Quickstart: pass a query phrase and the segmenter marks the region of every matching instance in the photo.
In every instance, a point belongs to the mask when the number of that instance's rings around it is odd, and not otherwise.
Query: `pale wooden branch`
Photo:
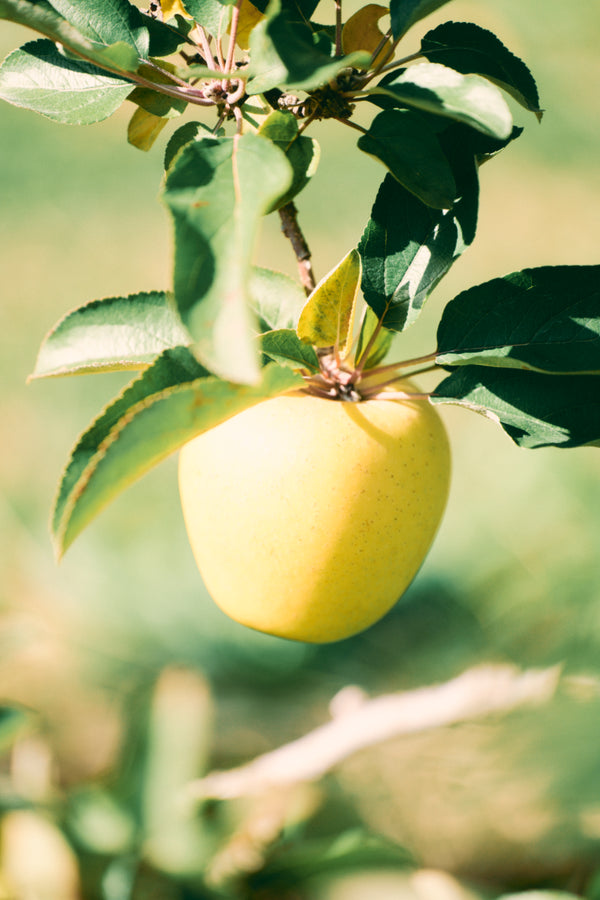
[[[296,740],[258,757],[245,765],[228,771],[215,771],[187,786],[187,796],[192,799],[229,799],[257,794],[273,788],[317,780],[353,754],[386,740],[433,729],[526,706],[545,704],[554,695],[560,676],[560,668],[522,671],[509,665],[490,665],[470,669],[448,682],[406,692],[384,695],[370,700],[356,694],[358,689],[347,688],[335,697],[332,705],[333,719]],[[348,704],[348,691],[355,701]]]

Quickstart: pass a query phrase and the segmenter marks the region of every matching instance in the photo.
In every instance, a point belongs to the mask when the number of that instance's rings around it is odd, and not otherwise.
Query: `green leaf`
[[[390,5],[390,10],[392,30],[394,39],[398,39],[414,24],[447,3],[449,0],[391,0]]]
[[[322,279],[309,296],[300,316],[297,328],[298,337],[304,342],[320,348],[335,347],[342,357],[346,355],[352,340],[354,314],[359,285],[361,280],[361,259],[358,251],[353,249]]]
[[[54,41],[59,42],[89,59],[94,57],[94,45],[46,3],[33,3],[28,0],[0,0],[0,19],[6,19],[37,31]]]
[[[298,282],[283,273],[260,267],[253,267],[251,271],[249,286],[250,303],[256,315],[260,333],[280,329],[295,329],[301,312],[306,301],[306,297],[302,288]]]
[[[174,118],[180,115],[186,109],[187,105],[186,101],[178,98],[171,97],[149,88],[135,88],[133,92],[129,95],[129,100],[137,105],[144,111],[158,118]]]
[[[501,41],[491,32],[472,23],[458,22],[447,22],[428,32],[423,38],[421,44],[421,53],[431,62],[440,63],[464,74],[474,73],[486,77],[505,90],[527,109],[535,113],[540,121],[544,112],[540,109],[538,90],[534,79],[525,63],[509,51]]]
[[[502,140],[510,136],[513,125],[510,110],[499,89],[484,78],[477,75],[464,75],[446,66],[434,63],[419,63],[386,77],[374,87],[368,88],[370,94],[386,94],[408,106],[417,108],[462,122],[494,138]]]
[[[165,150],[164,159],[164,166],[165,170],[169,168],[180,149],[195,140],[208,134],[212,134],[212,130],[206,125],[200,122],[194,121],[188,121],[174,132],[168,142]]]
[[[59,534],[68,505],[75,502],[74,490],[82,475],[100,447],[107,439],[112,430],[130,409],[169,388],[192,382],[199,378],[208,377],[210,373],[199,364],[189,349],[182,347],[165,350],[142,374],[131,382],[112,403],[107,406],[78,440],[63,473],[54,507],[52,521],[52,530],[55,535]]]
[[[288,367],[296,370],[307,368],[314,371],[319,371],[319,360],[313,347],[300,340],[295,330],[291,328],[282,328],[277,330],[267,331],[261,335],[261,349],[264,354],[279,365]]]
[[[216,38],[220,35],[225,35],[229,24],[231,13],[231,6],[227,3],[221,3],[220,0],[183,0],[182,4],[188,13],[213,36]]]
[[[0,66],[0,97],[13,105],[34,111],[56,121],[67,124],[91,124],[105,119],[114,113],[133,89],[131,82],[105,72],[95,66],[64,56],[51,40],[40,39],[28,43],[11,53]]]
[[[23,732],[31,724],[32,718],[30,711],[20,707],[2,704],[0,707],[0,751],[5,751],[20,737]]]
[[[358,147],[364,152],[380,160],[403,186],[429,206],[439,209],[446,209],[452,206],[456,197],[456,185],[449,163],[440,146],[437,136],[429,127],[426,119],[414,111],[392,109],[380,113],[373,121],[367,133],[358,139]]]
[[[102,0],[102,4],[94,0],[49,0],[51,6],[81,33],[92,42],[108,45],[118,42],[124,42],[135,48],[139,56],[143,58],[148,56],[150,48],[150,40],[149,33],[140,10],[127,0]]]
[[[260,218],[278,196],[285,192],[292,179],[291,168],[283,153],[270,142],[256,135],[249,134],[230,138],[203,138],[187,145],[178,153],[166,174],[164,198],[175,222],[175,257],[174,290],[177,307],[196,344],[197,357],[213,372],[232,381],[251,383],[259,378],[258,352],[254,338],[256,327],[249,303],[248,285],[252,254]]]
[[[502,367],[529,369],[552,373],[600,373],[600,266],[549,266],[526,270],[492,280],[462,292],[445,306],[438,330],[438,363],[442,365],[462,365],[466,363]]]
[[[191,339],[172,306],[165,292],[155,291],[93,301],[68,313],[48,334],[41,345],[32,378],[90,373],[144,368],[166,349],[191,343]]]
[[[551,375],[534,372],[485,366],[466,365],[460,367],[437,386],[431,397],[433,402],[457,404],[485,415],[499,423],[517,444],[526,448],[553,446],[568,448],[600,442],[600,377],[593,375]]]
[[[391,175],[387,175],[381,186],[358,248],[362,261],[362,290],[367,303],[386,327],[392,331],[402,331],[415,321],[431,291],[466,247],[467,241],[474,233],[471,209],[463,221],[463,208],[458,204],[450,211],[436,210],[427,206],[402,187]]]
[[[269,211],[280,208],[292,200],[308,183],[316,171],[320,157],[320,150],[318,142],[314,139],[302,135],[298,136],[299,127],[297,118],[291,112],[275,110],[264,120],[259,129],[259,135],[271,141],[284,152],[293,170],[293,178],[291,186],[282,197],[278,199]]]
[[[384,327],[380,327],[374,341],[369,350],[366,360],[361,359],[378,325],[378,318],[371,308],[367,306],[358,337],[355,359],[360,362],[364,370],[375,367],[385,358],[391,347],[393,339],[393,332]]]
[[[250,63],[248,74],[247,92],[251,95],[262,93],[272,88],[291,87],[307,90],[315,89],[326,84],[337,76],[341,70],[347,67],[368,67],[371,54],[359,51],[334,59],[317,45],[312,31],[296,11],[292,11],[279,0],[270,0],[266,18],[253,29],[250,39]]]
[[[411,870],[415,868],[415,862],[408,850],[382,836],[370,833],[359,827],[341,833],[334,838],[314,838],[282,845],[251,878],[249,882],[251,890],[257,894],[263,893],[284,896],[288,889],[299,890],[309,879],[330,874],[339,875],[346,872],[382,869],[386,870],[401,869]],[[399,892],[393,896],[411,896]]]
[[[127,142],[141,151],[146,151],[150,150],[164,128],[167,124],[167,118],[158,117],[148,112],[144,109],[138,107],[133,114],[128,124],[127,133]]]
[[[270,364],[262,370],[261,379],[256,385],[236,385],[213,376],[207,376],[183,347],[177,351],[168,351],[112,404],[81,438],[74,450],[62,480],[53,518],[53,532],[57,553],[62,554],[82,530],[114,497],[158,463],[198,434],[211,428],[256,403],[303,384],[302,377],[278,365]]]

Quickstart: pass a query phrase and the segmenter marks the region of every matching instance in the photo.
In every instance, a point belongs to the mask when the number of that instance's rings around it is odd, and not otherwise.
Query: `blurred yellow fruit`
[[[181,450],[179,468],[181,502],[191,546],[209,593],[225,613],[249,627],[285,638],[318,643],[344,639],[368,627],[386,613],[409,585],[428,551],[444,511],[449,487],[450,457],[446,432],[436,411],[425,399],[342,402],[296,393],[264,401],[192,440]],[[415,390],[405,382],[399,390]]]

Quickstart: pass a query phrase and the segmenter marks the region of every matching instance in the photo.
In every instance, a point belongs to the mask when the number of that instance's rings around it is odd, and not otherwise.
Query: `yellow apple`
[[[445,429],[435,409],[424,399],[340,402],[298,392],[261,402],[187,443],[180,453],[179,480],[183,513],[193,553],[208,590],[219,607],[233,619],[255,629],[289,639],[319,643],[340,640],[367,628],[390,609],[415,576],[432,542],[444,510],[449,487],[450,455]],[[406,382],[399,390],[415,390]]]

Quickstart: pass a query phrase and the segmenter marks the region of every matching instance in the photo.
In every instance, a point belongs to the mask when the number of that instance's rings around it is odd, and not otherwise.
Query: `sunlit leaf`
[[[528,448],[552,446],[567,448],[600,442],[600,375],[553,375],[521,370],[487,366],[465,365],[459,367],[436,388],[432,395],[432,402],[456,404],[484,415],[499,423],[518,445]]]
[[[520,368],[559,373],[600,373],[600,266],[549,266],[517,272],[502,278],[497,278],[462,292],[445,307],[438,330],[438,363],[460,365],[465,363],[503,367]]]
[[[443,64],[464,74],[476,73],[486,77],[508,92],[525,108],[535,113],[538,119],[542,118],[537,87],[534,79],[525,63],[509,51],[501,41],[491,32],[472,23],[460,22],[447,22],[427,33],[423,38],[421,44],[421,52],[429,61]]]
[[[191,339],[164,292],[156,291],[93,301],[66,314],[49,333],[41,345],[32,378],[143,368],[166,349],[191,343]]]
[[[358,139],[358,147],[364,152],[380,160],[404,187],[428,205],[438,209],[446,209],[452,206],[457,195],[457,188],[449,162],[443,152],[436,134],[429,127],[426,118],[411,110],[392,109],[381,112],[372,122],[367,133]]]
[[[150,50],[150,35],[140,11],[127,0],[102,0],[101,5],[95,0],[48,0],[54,9],[91,41],[101,44],[112,44],[122,41],[134,47],[141,58],[147,57]]]
[[[205,28],[207,32],[215,37],[226,34],[228,29],[231,13],[231,6],[226,3],[221,3],[220,0],[182,0],[184,6],[187,11],[199,24]]]
[[[512,131],[513,123],[510,110],[499,89],[486,79],[476,75],[464,75],[446,66],[434,63],[419,63],[402,70],[398,74],[392,73],[376,85],[367,89],[370,94],[386,94],[408,106],[417,108],[462,122],[494,138],[507,139]]]
[[[295,329],[301,312],[306,300],[305,293],[299,283],[283,273],[260,267],[253,267],[250,274],[249,291],[251,305],[256,314],[260,333],[280,329]]]
[[[167,119],[156,116],[139,107],[133,114],[128,124],[127,133],[127,137],[128,143],[140,150],[147,151],[151,149],[160,134],[167,123]]]
[[[0,97],[10,103],[39,113],[56,121],[67,124],[91,124],[105,119],[114,113],[135,87],[132,83],[114,75],[105,72],[93,65],[64,56],[51,40],[40,39],[28,43],[9,54],[0,67]]]
[[[298,322],[297,331],[299,339],[320,348],[334,347],[343,357],[348,350],[352,337],[352,329],[356,300],[361,278],[361,262],[359,252],[353,248],[342,260],[339,264],[320,281],[307,300]]]
[[[236,384],[205,374],[188,352],[181,347],[179,351],[168,351],[120,396],[84,434],[74,450],[62,480],[53,518],[53,532],[57,553],[62,554],[87,524],[118,494],[150,469],[193,437],[258,402],[303,384],[302,377],[274,363],[262,369],[260,382],[252,386]]]
[[[381,48],[373,63],[375,67],[390,55],[392,45],[389,39],[384,42],[384,35],[380,29],[378,23],[385,16],[389,15],[389,8],[373,3],[368,3],[353,14],[344,25],[342,32],[342,47],[344,54],[359,50],[365,50],[372,54],[379,48]]]
[[[248,50],[250,45],[250,37],[251,33],[258,23],[264,19],[264,13],[259,10],[250,0],[242,0],[240,7],[238,26],[236,34],[236,43],[241,49]]]
[[[363,269],[362,288],[365,300],[385,326],[392,331],[401,331],[413,323],[419,314],[428,296],[440,279],[466,247],[465,229],[471,239],[474,232],[473,211],[468,208],[464,223],[462,217],[463,209],[458,204],[451,210],[437,210],[427,206],[406,190],[391,175],[387,175],[381,186],[358,248],[361,256]]]
[[[198,357],[210,370],[233,381],[254,382],[259,376],[255,321],[249,303],[248,283],[253,251],[260,219],[275,199],[286,191],[292,179],[291,168],[283,153],[269,141],[252,134],[228,138],[202,138],[187,145],[178,153],[167,172],[163,197],[173,216],[175,225],[175,259],[174,288],[175,300],[181,316],[193,336]]]

